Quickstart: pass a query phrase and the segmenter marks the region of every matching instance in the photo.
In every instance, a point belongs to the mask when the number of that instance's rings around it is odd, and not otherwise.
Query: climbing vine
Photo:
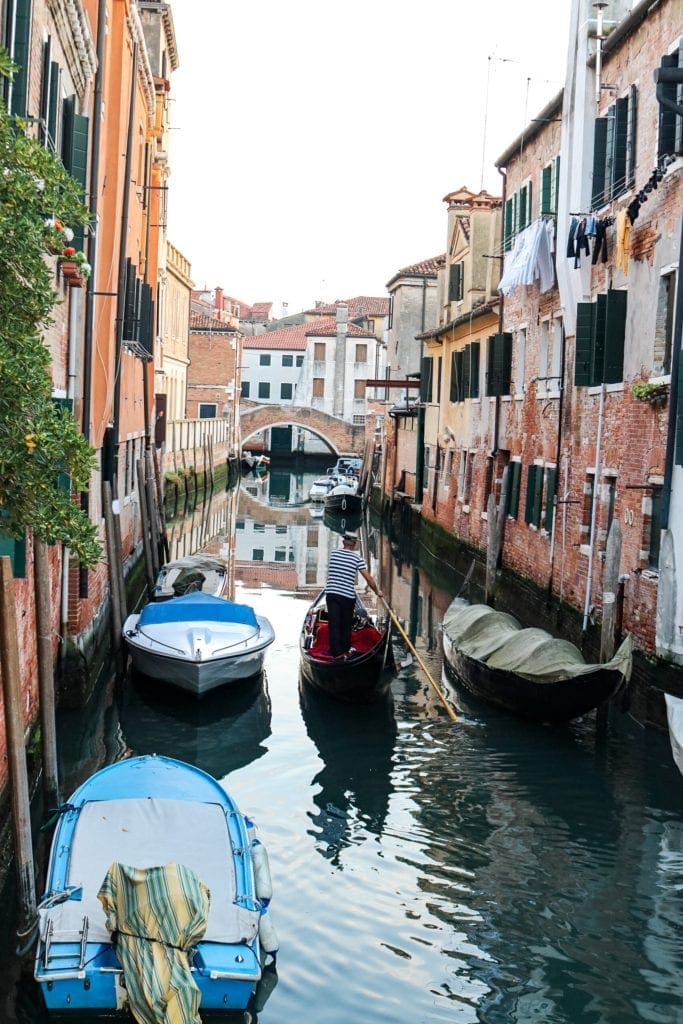
[[[71,493],[87,490],[95,456],[69,410],[52,400],[51,357],[43,338],[58,298],[54,288],[54,272],[46,256],[54,244],[55,222],[74,226],[87,224],[88,214],[79,197],[79,184],[69,175],[55,155],[28,134],[24,123],[8,114],[6,107],[0,100],[0,532],[19,538],[28,527],[42,541],[62,541],[88,566],[102,557],[94,526]],[[0,77],[8,78],[13,68],[5,52],[0,51]]]

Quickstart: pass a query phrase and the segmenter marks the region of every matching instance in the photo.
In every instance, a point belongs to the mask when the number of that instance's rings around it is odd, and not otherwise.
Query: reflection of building
[[[238,321],[232,302],[225,299],[222,289],[217,288],[211,293],[193,291],[190,315],[189,365],[187,373],[188,385],[187,389],[186,416],[188,420],[224,418],[229,424],[229,452],[234,455],[239,449],[240,432],[238,411],[241,367],[241,335],[238,328]]]
[[[162,340],[162,390],[166,397],[166,421],[183,419],[185,415],[189,339],[190,299],[192,287],[190,261],[174,246],[168,241],[166,249],[166,271],[163,282],[160,286],[160,329]]]

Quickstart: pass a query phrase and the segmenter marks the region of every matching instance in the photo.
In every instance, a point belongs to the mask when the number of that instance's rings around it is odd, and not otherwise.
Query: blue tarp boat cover
[[[140,615],[139,626],[166,623],[210,622],[235,623],[258,627],[256,616],[251,606],[235,603],[223,598],[216,597],[198,592],[194,592],[163,602],[151,602],[144,607]]]

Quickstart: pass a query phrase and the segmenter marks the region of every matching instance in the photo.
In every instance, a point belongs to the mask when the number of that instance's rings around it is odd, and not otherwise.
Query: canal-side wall
[[[410,563],[418,562],[433,582],[456,594],[462,589],[462,595],[473,602],[484,601],[486,567],[484,553],[460,540],[437,523],[421,516],[421,507],[405,499],[381,506],[380,493],[377,487],[372,495],[372,507],[382,518],[391,539]],[[495,595],[496,607],[513,615],[525,626],[536,626],[568,639],[580,647],[587,661],[598,661],[600,648],[600,622],[591,620],[586,631],[582,632],[582,617],[579,612],[530,580],[506,566],[498,570]],[[634,655],[631,682],[618,704],[641,724],[665,731],[667,727],[664,696],[666,692],[683,698],[683,670],[636,648]]]

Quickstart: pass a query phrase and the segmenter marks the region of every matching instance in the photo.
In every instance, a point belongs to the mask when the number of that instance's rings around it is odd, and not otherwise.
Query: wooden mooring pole
[[[148,592],[151,596],[154,586],[154,564],[152,554],[150,538],[149,515],[143,467],[142,462],[138,459],[136,463],[136,468],[141,519],[141,528],[144,552]]]
[[[17,881],[17,932],[22,946],[26,942],[36,925],[36,894],[30,818],[30,806],[19,660],[14,583],[10,558],[3,555],[0,559],[0,656],[8,764],[9,790]]]
[[[34,578],[36,609],[36,624],[41,731],[43,789],[45,809],[57,808],[60,802],[59,793],[55,713],[54,668],[53,658],[49,562],[46,542],[34,538]]]
[[[106,547],[110,592],[112,643],[114,651],[119,651],[121,642],[122,624],[120,585],[118,569],[116,564],[117,554],[114,520],[112,508],[112,489],[109,481],[103,481],[103,511],[104,515]]]

